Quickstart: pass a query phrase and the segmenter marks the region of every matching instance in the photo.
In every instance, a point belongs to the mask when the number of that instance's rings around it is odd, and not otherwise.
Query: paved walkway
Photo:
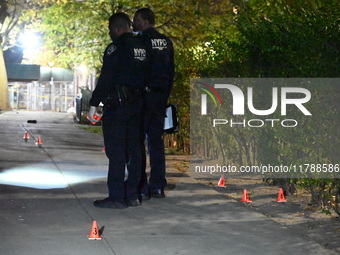
[[[238,254],[247,255],[266,254],[270,255],[305,254],[335,254],[316,243],[312,242],[258,213],[250,210],[241,203],[224,196],[175,169],[168,168],[168,185],[165,199],[151,199],[139,207],[120,210],[95,208],[92,204],[93,200],[107,196],[106,179],[108,161],[102,151],[103,143],[101,137],[78,128],[70,115],[63,113],[14,111],[0,114],[0,226],[1,232],[0,255],[82,255],[87,254],[114,255],[168,255],[172,254],[189,255],[231,255]],[[102,240],[92,241],[88,240],[93,220],[96,220],[100,228],[104,227]],[[31,138],[26,142],[23,137],[26,130]],[[41,147],[35,144],[39,136],[42,142]],[[27,120],[37,120],[36,124],[27,122]]]

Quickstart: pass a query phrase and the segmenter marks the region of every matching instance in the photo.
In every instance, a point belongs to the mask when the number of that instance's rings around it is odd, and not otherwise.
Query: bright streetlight
[[[19,40],[25,50],[29,51],[37,49],[40,46],[41,42],[41,36],[37,33],[33,31],[25,31],[19,38]]]
[[[29,61],[32,57],[33,56],[38,52],[40,47],[42,43],[41,40],[42,40],[40,34],[31,30],[28,30],[21,34],[20,38],[19,36],[19,41],[23,48],[24,56],[25,59]]]

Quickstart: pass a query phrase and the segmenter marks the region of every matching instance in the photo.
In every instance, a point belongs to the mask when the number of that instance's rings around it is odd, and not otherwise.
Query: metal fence
[[[74,87],[73,82],[44,82],[46,83],[32,82],[28,83],[20,82],[21,83],[16,82],[15,84],[9,84],[9,92],[10,102],[12,109],[22,109],[40,111],[49,111],[64,112],[68,111],[72,107],[74,107],[75,91]]]

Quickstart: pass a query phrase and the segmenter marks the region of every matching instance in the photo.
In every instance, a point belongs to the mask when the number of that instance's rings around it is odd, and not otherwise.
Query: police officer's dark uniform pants
[[[141,100],[133,104],[122,107],[117,105],[114,110],[104,110],[102,121],[103,121],[103,131],[106,154],[109,159],[109,164],[108,179],[107,183],[109,192],[109,198],[116,202],[123,202],[125,199],[130,200],[138,199],[137,188],[140,181],[141,156],[139,127],[140,127],[142,101]],[[127,166],[129,174],[128,179],[124,184],[125,170],[126,161],[128,162]]]
[[[143,117],[144,117],[144,130],[146,138],[146,142],[150,159],[150,174],[149,185],[151,189],[163,189],[166,184],[165,172],[166,167],[165,165],[164,142],[162,137],[164,133],[163,129],[164,127],[164,121],[168,96],[168,93],[156,92],[148,92],[145,96],[145,105]],[[143,155],[142,164],[141,189],[140,192],[144,194],[148,193],[147,175],[145,171],[146,167],[146,161],[145,146],[142,146],[142,157]]]

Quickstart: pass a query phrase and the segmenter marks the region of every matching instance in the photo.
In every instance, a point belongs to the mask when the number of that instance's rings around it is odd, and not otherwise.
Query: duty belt
[[[104,104],[104,108],[108,109],[112,109],[119,105],[120,107],[133,104],[138,101],[142,99],[142,89],[138,88],[131,87],[125,86],[116,86],[116,89],[110,93],[110,94],[105,100]]]

